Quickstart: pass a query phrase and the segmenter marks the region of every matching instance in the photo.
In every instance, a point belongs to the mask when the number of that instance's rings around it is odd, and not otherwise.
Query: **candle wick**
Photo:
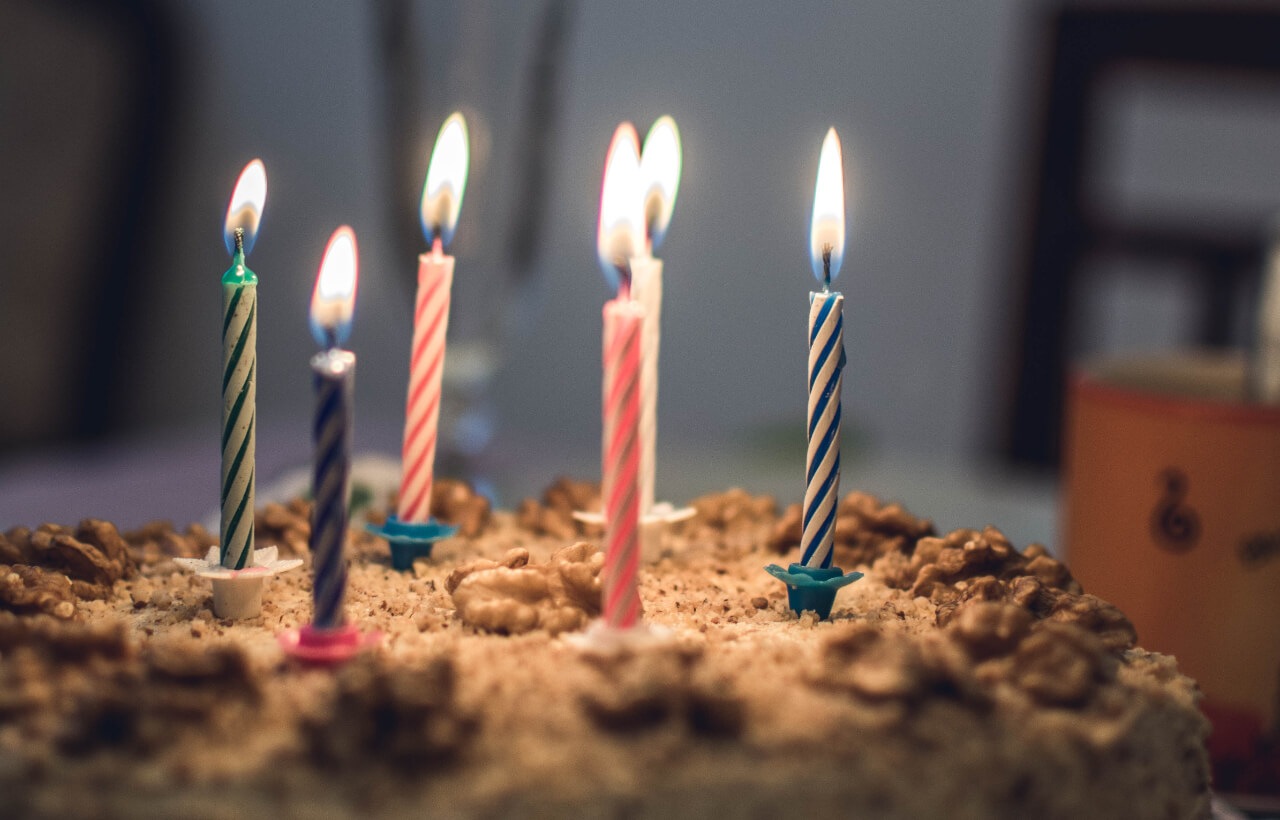
[[[632,274],[629,260],[617,259],[614,264],[619,276],[619,298],[630,298]]]
[[[437,227],[433,232],[435,234],[432,245],[432,253],[435,258],[438,259],[443,256],[443,245],[442,238]]]
[[[831,280],[831,258],[833,247],[829,244],[824,244],[822,254],[824,279],[823,283],[824,287],[824,292],[829,291]]]
[[[244,227],[237,227],[234,231],[234,241],[236,252],[242,256],[244,253]]]
[[[326,341],[326,346],[329,351],[332,351],[337,349],[339,345],[338,336],[335,327],[327,327],[323,329]]]

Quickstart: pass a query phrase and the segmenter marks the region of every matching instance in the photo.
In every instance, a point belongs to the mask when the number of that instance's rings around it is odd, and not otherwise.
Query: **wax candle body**
[[[415,310],[414,332],[402,457],[402,477],[397,517],[404,522],[423,522],[429,520],[440,406],[441,386],[454,264],[454,258],[443,254],[438,247],[430,253],[419,256],[418,286]]]
[[[343,605],[346,585],[345,545],[348,522],[347,506],[351,452],[353,393],[355,356],[347,350],[333,349],[312,358],[316,399],[316,408],[313,431],[314,452],[312,529],[309,542],[313,558],[313,626],[319,629],[334,629],[344,625]]]
[[[608,626],[623,629],[635,626],[642,612],[637,586],[639,555],[639,493],[641,358],[644,308],[638,303],[624,297],[607,302],[604,308],[603,361],[603,478],[602,489],[606,522],[606,550],[603,571],[603,619]]]
[[[840,473],[840,433],[842,372],[845,361],[842,334],[843,296],[837,292],[822,291],[810,294],[809,332],[806,485],[803,508],[802,559],[803,566],[824,568],[831,567]]]
[[[631,260],[631,297],[644,308],[641,357],[640,486],[640,511],[642,516],[648,513],[655,501],[657,407],[661,309],[663,294],[663,265],[662,260],[647,256]]]
[[[252,563],[254,543],[255,422],[256,406],[256,331],[257,277],[245,264],[244,251],[237,248],[232,266],[222,277],[223,303],[223,366],[222,396],[223,402],[220,554],[222,566],[241,570]]]

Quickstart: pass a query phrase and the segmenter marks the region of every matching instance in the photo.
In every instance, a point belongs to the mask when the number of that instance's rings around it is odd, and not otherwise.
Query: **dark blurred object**
[[[564,87],[562,77],[575,7],[571,0],[548,0],[533,46],[526,103],[518,135],[516,168],[520,176],[515,185],[516,196],[511,200],[510,211],[511,230],[507,242],[507,260],[513,280],[521,283],[529,278],[542,246],[541,238],[546,235],[543,225],[550,210],[548,205],[552,184],[550,164],[559,134],[559,124]]]
[[[1119,72],[1136,67],[1210,77],[1223,83],[1265,80],[1280,85],[1280,7],[1215,3],[1069,3],[1046,12],[1038,39],[1049,57],[1037,99],[1041,100],[1031,189],[1026,202],[1029,222],[1014,292],[1020,300],[1012,369],[1014,381],[1007,410],[1005,453],[1012,461],[1044,467],[1058,464],[1065,382],[1080,275],[1087,263],[1101,257],[1138,259],[1160,263],[1172,275],[1191,276],[1198,296],[1197,342],[1206,346],[1225,346],[1232,323],[1232,298],[1241,279],[1259,276],[1267,238],[1260,224],[1217,225],[1188,213],[1168,212],[1157,221],[1118,220],[1098,213],[1086,185],[1092,152],[1096,147],[1098,109],[1106,84]]]
[[[1263,727],[1255,714],[1202,703],[1202,710],[1214,726],[1208,741],[1208,749],[1213,765],[1214,789],[1220,793],[1230,794],[1241,809],[1250,808],[1253,801],[1241,800],[1239,795],[1261,796],[1270,795],[1270,801],[1259,801],[1259,808],[1270,812],[1270,816],[1280,815],[1280,732]]]
[[[576,7],[573,0],[547,0],[541,11],[536,32],[532,35],[527,82],[523,95],[525,101],[515,138],[516,168],[515,194],[510,200],[505,262],[509,278],[518,283],[529,279],[542,247],[543,225],[552,188],[550,165],[557,144],[564,86],[562,74]],[[381,0],[377,5],[382,76],[387,88],[386,125],[388,175],[394,190],[387,201],[397,258],[413,259],[425,249],[419,217],[419,205],[428,156],[435,136],[421,134],[421,112],[431,109],[426,90],[431,86],[421,80],[426,70],[419,40],[414,38],[414,4],[409,0]],[[416,268],[406,265],[404,281],[410,295],[416,290]],[[481,7],[466,7],[466,14],[485,14]],[[423,157],[414,153],[426,146]]]
[[[424,70],[413,28],[413,3],[409,0],[379,0],[376,6],[381,63],[381,77],[386,86],[386,102],[384,106],[386,150],[390,196],[386,198],[387,212],[396,259],[413,260],[425,250],[419,214],[419,209],[427,159],[415,156],[415,149],[419,144],[418,113],[427,104],[422,92],[426,85],[419,80]],[[405,280],[410,294],[416,290],[416,265],[404,264]],[[412,172],[422,168],[422,174]]]
[[[131,251],[145,242],[152,215],[163,206],[157,188],[171,138],[177,77],[176,50],[169,5],[160,0],[9,0],[0,6],[0,122],[0,190],[0,224],[5,224],[6,250],[0,317],[6,340],[5,368],[0,369],[0,451],[66,438],[86,439],[123,427],[121,386],[132,359],[132,334],[149,273]]]

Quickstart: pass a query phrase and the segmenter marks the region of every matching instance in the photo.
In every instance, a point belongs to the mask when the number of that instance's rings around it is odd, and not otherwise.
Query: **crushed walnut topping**
[[[702,664],[702,649],[696,646],[673,646],[654,651],[626,652],[591,658],[606,684],[589,688],[580,696],[580,705],[591,721],[605,731],[622,734],[641,731],[674,724],[695,735],[712,738],[734,738],[741,732],[744,720],[743,703],[723,682],[708,678]]]
[[[913,516],[899,503],[885,503],[871,494],[853,490],[838,503],[835,537],[835,561],[839,566],[850,567],[870,564],[884,555],[911,554],[919,540],[934,533],[932,521]],[[801,539],[801,504],[792,504],[786,509],[769,536],[767,546],[770,550],[781,553],[798,546]]]
[[[580,629],[601,612],[601,584],[599,576],[604,555],[589,543],[579,543],[555,551],[546,563],[530,564],[527,549],[511,549],[501,561],[478,559],[458,567],[447,577],[446,586],[463,621],[479,629],[504,634],[519,634],[541,629],[553,634]]]
[[[529,498],[524,499],[517,509],[517,523],[530,532],[565,539],[573,538],[586,529],[573,518],[573,513],[578,511],[593,512],[599,511],[602,505],[599,484],[594,482],[575,481],[563,476],[558,478],[544,491],[541,501]]]
[[[74,529],[52,524],[45,524],[33,531],[21,527],[11,529],[0,538],[0,608],[19,613],[43,613],[62,618],[72,618],[76,600],[102,600],[108,597],[115,582],[137,575],[138,565],[128,545],[111,523],[87,518]]]
[[[314,758],[324,765],[346,768],[385,762],[407,774],[420,775],[427,768],[444,766],[457,758],[479,728],[479,715],[464,708],[456,700],[456,671],[449,657],[438,657],[419,665],[400,666],[374,655],[357,659],[338,672],[336,689],[324,712],[303,722],[303,730]]]

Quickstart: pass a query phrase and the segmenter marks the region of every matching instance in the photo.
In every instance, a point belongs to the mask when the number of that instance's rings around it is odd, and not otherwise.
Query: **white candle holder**
[[[664,501],[655,504],[641,519],[641,557],[645,562],[654,563],[660,558],[665,539],[665,535],[669,526],[691,519],[696,513],[696,509],[691,507],[675,508],[673,504]],[[603,512],[593,511],[576,511],[572,514],[574,519],[584,524],[603,527],[607,524]]]
[[[630,628],[621,629],[610,626],[602,619],[596,619],[584,631],[563,636],[562,641],[588,655],[601,658],[610,658],[673,645],[676,639],[675,632],[665,627],[642,622]]]
[[[184,558],[174,558],[175,562],[186,569],[193,571],[199,577],[210,579],[213,592],[215,615],[220,618],[236,620],[254,617],[260,614],[263,590],[266,580],[275,574],[293,569],[303,564],[301,559],[279,559],[277,546],[254,550],[252,564],[244,569],[231,569],[221,565],[218,546],[212,546],[204,559]]]

